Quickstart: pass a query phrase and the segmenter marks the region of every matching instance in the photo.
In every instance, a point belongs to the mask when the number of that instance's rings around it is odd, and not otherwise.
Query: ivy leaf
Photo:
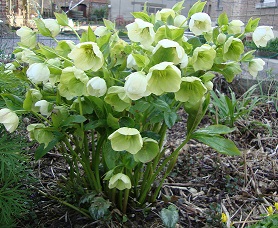
[[[164,224],[167,228],[175,228],[177,223],[179,220],[179,216],[177,208],[173,205],[169,205],[167,209],[165,208],[162,209],[160,213],[161,218]]]

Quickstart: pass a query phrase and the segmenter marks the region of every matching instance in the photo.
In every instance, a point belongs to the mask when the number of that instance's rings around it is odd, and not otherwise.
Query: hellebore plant
[[[80,40],[77,44],[66,40],[55,40],[61,26],[70,26],[70,21],[65,13],[55,13],[56,19],[36,19],[37,31],[24,27],[18,30],[21,41],[14,51],[16,58],[11,69],[30,85],[24,100],[9,94],[1,94],[8,106],[0,110],[0,121],[10,133],[16,130],[19,120],[17,115],[32,114],[36,120],[27,127],[30,138],[40,144],[35,153],[35,158],[39,159],[54,148],[63,155],[70,169],[68,180],[78,184],[88,194],[92,192],[109,200],[125,214],[128,206],[141,207],[156,200],[164,181],[171,172],[182,149],[189,140],[194,139],[206,144],[223,154],[232,155],[240,154],[234,143],[221,135],[234,131],[226,126],[216,125],[198,129],[198,125],[205,114],[210,101],[210,91],[213,87],[212,80],[217,72],[222,74],[228,82],[232,81],[235,75],[240,73],[242,64],[249,66],[250,73],[255,77],[264,65],[263,60],[253,58],[253,51],[245,53],[243,39],[246,33],[254,33],[253,38],[256,44],[262,46],[273,37],[271,27],[257,27],[259,20],[250,19],[245,28],[242,22],[236,20],[229,22],[227,15],[223,12],[218,19],[218,27],[212,27],[210,16],[202,12],[206,2],[197,1],[190,10],[187,17],[181,15],[183,2],[178,3],[171,9],[164,9],[153,15],[148,15],[146,11],[133,13],[134,22],[126,26],[129,42],[121,40],[113,22],[104,19],[105,25],[94,32],[90,27],[80,36],[73,30]],[[188,116],[187,121],[186,136],[181,143],[169,153],[165,154],[167,147],[167,129],[171,128],[179,119],[177,113],[178,109],[184,109]],[[57,43],[55,47],[49,47],[35,41],[37,33],[54,39]],[[189,38],[185,37],[184,33],[188,28],[196,36]],[[206,39],[202,44],[199,38],[200,34]]]

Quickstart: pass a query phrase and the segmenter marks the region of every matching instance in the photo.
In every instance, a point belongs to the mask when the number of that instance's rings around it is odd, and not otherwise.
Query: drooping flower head
[[[87,95],[87,88],[86,86],[89,79],[88,77],[83,70],[78,69],[75,67],[68,67],[64,69],[63,68],[62,73],[60,78],[60,82],[58,86],[59,91],[61,96],[62,96],[69,100],[77,96]]]
[[[2,108],[4,109],[0,109],[0,123],[3,124],[7,131],[11,133],[15,131],[19,123],[19,119],[15,112],[14,112],[7,108]]]
[[[148,85],[147,89],[152,93],[157,94],[155,95],[160,95],[165,92],[176,92],[179,90],[181,81],[181,71],[171,62],[162,62],[150,68],[148,75],[147,74]]]
[[[48,116],[46,117],[50,116],[51,112],[52,105],[50,105],[50,103],[48,101],[44,100],[39,100],[41,101],[37,101],[34,105],[34,106],[39,108],[39,112],[43,115]]]
[[[257,47],[266,47],[269,40],[273,39],[274,38],[274,34],[271,26],[260,26],[256,28],[252,35],[252,38]]]
[[[181,68],[183,68],[187,66],[188,62],[188,57],[183,48],[177,42],[167,39],[162,39],[164,40],[160,40],[156,46],[153,51],[153,58],[156,63],[165,62],[173,62],[175,65],[180,64],[181,64]]]
[[[26,72],[27,76],[33,83],[37,84],[42,82],[44,83],[48,81],[50,76],[50,71],[46,64],[44,63],[34,63],[30,65]]]
[[[195,71],[202,70],[210,70],[214,62],[214,60],[216,56],[216,52],[210,45],[206,44],[205,44],[200,47],[198,47],[193,51],[193,55],[191,61],[193,62],[191,62]]]
[[[240,20],[232,20],[228,25],[228,34],[236,34],[241,33],[242,27],[243,25],[244,27],[244,23]]]
[[[224,55],[223,53],[224,60],[230,60],[237,61],[239,60],[241,55],[244,51],[244,46],[241,40],[232,36],[228,38],[224,45],[223,51]]]
[[[87,93],[92,96],[100,97],[104,95],[105,94],[107,90],[107,86],[105,80],[99,77],[94,77],[89,80],[87,84]]]
[[[119,190],[130,189],[131,187],[131,182],[130,178],[126,175],[122,173],[119,173],[115,175],[110,178],[108,187],[111,189],[113,188],[117,188]]]
[[[155,19],[158,20],[165,22],[166,22],[169,16],[172,16],[170,17],[175,18],[175,11],[173,9],[165,8],[163,9],[159,11],[158,10],[155,16]]]
[[[85,71],[88,70],[97,71],[103,66],[104,60],[103,55],[98,46],[95,42],[84,42],[77,45],[76,46],[68,55],[68,57],[74,61],[74,65],[78,68]]]
[[[25,26],[22,27],[16,31],[16,33],[21,39],[21,43],[26,46],[30,48],[34,48],[35,47],[37,43],[36,32],[29,28]]]
[[[36,102],[41,100],[42,99],[42,95],[39,90],[33,89],[29,89],[26,93],[24,102],[23,103],[23,108],[28,111],[32,111],[37,112],[39,111],[39,108],[35,106],[35,104]]]
[[[207,89],[199,78],[193,76],[191,77],[182,77],[182,81],[181,86],[179,91],[175,93],[175,99],[182,102],[188,102],[193,104],[199,102],[207,91]]]
[[[147,90],[147,80],[146,75],[142,72],[135,72],[126,77],[126,81],[124,87],[126,93],[129,98],[133,100],[137,100],[145,96],[147,96],[151,93],[148,91]]]
[[[183,15],[177,15],[174,19],[174,26],[183,28],[187,26],[187,18]]]
[[[194,33],[194,34],[198,36],[202,34],[204,32],[208,32],[212,30],[211,23],[211,19],[209,15],[208,14],[199,12],[192,15],[189,23],[189,27],[190,31]]]
[[[149,46],[153,43],[155,34],[153,28],[153,24],[143,21],[142,19],[136,18],[134,22],[126,26],[128,32],[128,36],[131,41],[135,42],[139,42],[144,46]]]
[[[128,109],[131,105],[131,100],[127,95],[125,91],[124,87],[117,86],[113,86],[109,88],[104,99],[104,101],[112,106],[116,111],[121,112],[126,109]]]
[[[61,29],[59,24],[58,23],[56,19],[52,19],[50,18],[48,19],[42,19],[43,22],[45,26],[51,33],[52,37],[56,37],[60,32]]]
[[[35,140],[40,143],[43,144],[45,149],[49,143],[54,139],[54,136],[52,132],[48,130],[47,130],[45,125],[40,123],[36,123],[38,124],[31,124],[27,126],[27,130],[29,133],[29,137],[31,140]]]
[[[111,142],[112,149],[116,151],[124,151],[124,150],[132,154],[136,154],[142,147],[143,145],[143,141],[139,131],[138,130],[134,128],[133,128],[124,127],[120,128],[110,135],[109,136],[108,138]]]
[[[262,71],[263,69],[263,65],[264,67],[265,63],[262,59],[258,58],[256,59],[252,59],[249,63],[248,70],[250,74],[254,77],[256,77],[258,73],[258,71]]]
[[[107,27],[103,26],[99,26],[94,30],[94,34],[97,36],[101,37],[107,34],[109,34],[109,29],[108,31]]]

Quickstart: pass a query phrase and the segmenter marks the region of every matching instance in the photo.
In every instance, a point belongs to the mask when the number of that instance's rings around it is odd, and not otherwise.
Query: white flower
[[[130,178],[126,175],[122,173],[119,173],[115,175],[110,178],[109,183],[109,189],[116,188],[119,190],[130,189],[131,187],[131,182]]]
[[[126,27],[128,31],[128,36],[131,41],[136,42],[141,42],[141,44],[145,46],[149,46],[153,43],[155,34],[153,28],[153,24],[146,22],[141,19],[136,18],[134,22],[126,26]]]
[[[166,50],[165,50],[166,48],[168,52],[167,53],[168,54],[163,60],[163,61],[174,62],[172,63],[177,64],[181,63],[181,68],[185,68],[187,66],[188,62],[188,57],[183,48],[176,42],[171,40],[165,39],[162,40],[160,40],[156,46],[153,51],[153,54],[156,55],[156,54],[160,56],[159,59],[161,59],[161,56],[164,54],[160,52],[162,52],[166,53]],[[173,49],[172,50],[172,51],[169,50]],[[154,58],[156,58],[155,55]]]
[[[27,63],[31,64],[34,63],[34,59],[36,58],[36,54],[32,51],[26,48],[24,48],[22,52],[20,53],[22,54],[18,54],[19,59],[24,62]]]
[[[228,28],[228,33],[231,34],[236,34],[241,33],[241,27],[245,25],[244,24],[241,20],[233,20],[229,23]]]
[[[12,133],[17,127],[19,123],[19,119],[17,115],[14,112],[7,108],[2,108],[4,109],[0,109],[0,123],[2,123],[5,127],[8,132]]]
[[[52,36],[52,37],[56,37],[60,32],[60,26],[57,21],[56,19],[42,19],[43,22],[46,28],[51,32]]]
[[[175,11],[173,9],[165,8],[160,11],[157,11],[156,16],[155,14],[156,21],[158,20],[166,22],[169,16],[172,16],[170,17],[175,18]]]
[[[182,28],[187,26],[187,19],[186,17],[182,15],[179,15],[175,17],[174,20],[174,26],[179,27],[181,27]]]
[[[190,31],[194,33],[196,36],[200,35],[204,32],[208,32],[212,30],[211,23],[211,19],[209,15],[205,13],[203,13],[199,12],[201,13],[196,13],[192,15],[189,23],[189,27]]]
[[[252,35],[253,40],[257,47],[266,47],[268,41],[274,38],[274,34],[271,26],[260,26],[256,28]]]
[[[135,72],[126,77],[126,81],[124,87],[126,93],[129,98],[133,100],[137,100],[145,96],[147,96],[151,93],[147,91],[147,80],[146,75],[142,72]]]
[[[263,69],[263,65],[264,67],[265,63],[262,59],[258,58],[256,59],[254,59],[249,62],[249,65],[248,70],[250,74],[254,77],[256,77],[258,73],[258,71],[262,71]]]
[[[42,63],[34,63],[30,65],[26,73],[28,78],[34,83],[37,84],[41,82],[47,82],[49,80],[50,74],[50,70],[48,68],[46,64]]]
[[[92,96],[100,97],[104,95],[105,94],[107,90],[107,86],[105,80],[99,77],[95,77],[91,79],[87,82],[87,93]]]
[[[135,59],[132,54],[129,54],[127,58],[127,68],[131,68],[130,69],[132,68],[136,70],[138,70],[138,67],[136,63]]]
[[[101,37],[109,33],[109,30],[104,26],[99,26],[95,29],[94,34],[96,35],[100,37]]]
[[[30,48],[34,48],[36,45],[36,32],[35,32],[31,29],[25,26],[21,27],[18,31],[17,29],[16,33],[19,37],[20,35],[21,41],[21,43],[26,46]]]
[[[35,107],[39,107],[39,110],[41,114],[47,116],[47,117],[50,116],[51,112],[49,111],[50,105],[50,103],[48,101],[44,100],[39,100],[41,101],[37,101],[34,105]]]
[[[95,42],[85,42],[78,44],[67,56],[73,60],[76,67],[80,69],[85,71],[86,70],[98,71],[103,65],[104,64],[104,60],[103,55],[98,46]]]

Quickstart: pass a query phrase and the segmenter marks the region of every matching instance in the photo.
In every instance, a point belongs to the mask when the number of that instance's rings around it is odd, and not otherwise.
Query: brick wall
[[[271,5],[261,4],[259,0],[207,0],[207,6],[206,10],[210,15],[213,21],[215,22],[217,18],[222,12],[226,12],[230,20],[235,19],[239,19],[246,23],[247,23],[250,17],[257,18],[261,18],[260,25],[266,25],[273,26],[274,30],[278,30],[278,8],[274,3]]]
[[[2,21],[6,21],[6,0],[0,0],[0,18]]]

